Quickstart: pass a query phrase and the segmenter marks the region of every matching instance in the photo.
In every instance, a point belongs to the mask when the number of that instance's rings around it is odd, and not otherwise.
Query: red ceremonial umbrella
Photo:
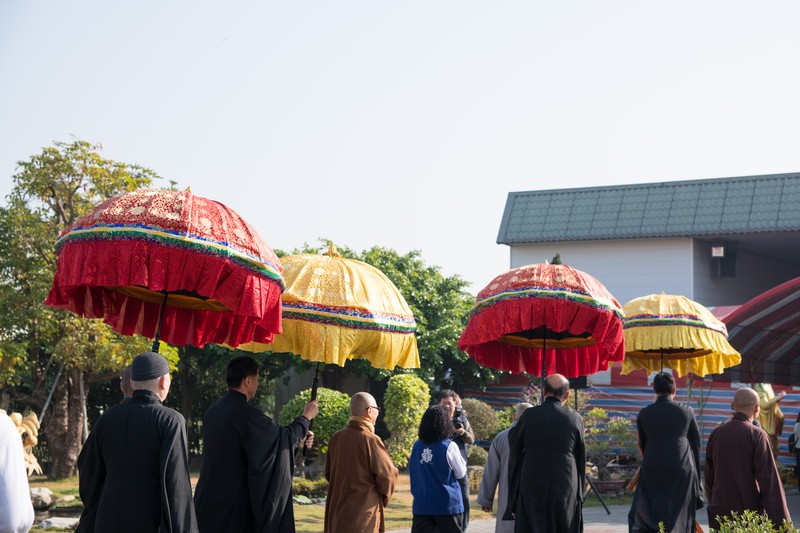
[[[138,334],[155,339],[153,350],[157,351],[159,337],[170,344],[202,346],[209,342],[234,346],[253,341],[268,343],[281,329],[282,266],[274,253],[255,230],[236,213],[223,204],[182,191],[140,189],[116,196],[104,202],[63,232],[56,243],[58,258],[54,283],[45,304],[69,310],[87,318],[102,318],[119,333],[125,335]]]
[[[624,341],[621,306],[600,282],[591,276],[566,265],[534,264],[510,270],[498,276],[478,294],[467,326],[459,339],[458,346],[482,365],[515,373],[524,372],[544,378],[550,373],[557,372],[567,377],[583,376],[607,369],[609,364],[624,359]]]

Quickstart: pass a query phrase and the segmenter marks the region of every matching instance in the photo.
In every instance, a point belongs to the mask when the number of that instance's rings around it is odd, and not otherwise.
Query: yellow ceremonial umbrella
[[[707,308],[683,296],[660,293],[633,299],[623,306],[623,322],[626,352],[621,373],[626,374],[638,369],[643,369],[649,372],[659,371],[666,367],[673,369],[681,376],[691,373],[700,376],[720,373],[727,368],[741,363],[741,355],[728,343],[726,327]]]
[[[343,258],[337,253],[334,246],[330,244],[329,251],[323,254],[304,254],[281,258],[286,289],[282,295],[282,317],[283,333],[275,335],[271,344],[251,343],[238,348],[256,352],[261,351],[291,352],[307,360],[343,366],[348,359],[360,358],[367,359],[373,367],[382,369],[407,368],[419,368],[420,364],[415,335],[416,325],[412,312],[396,286],[378,269],[364,262]]]

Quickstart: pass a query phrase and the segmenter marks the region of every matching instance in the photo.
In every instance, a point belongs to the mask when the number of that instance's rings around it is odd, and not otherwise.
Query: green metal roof
[[[501,244],[674,237],[789,231],[800,231],[800,173],[599,187],[520,192],[509,193],[497,241]]]

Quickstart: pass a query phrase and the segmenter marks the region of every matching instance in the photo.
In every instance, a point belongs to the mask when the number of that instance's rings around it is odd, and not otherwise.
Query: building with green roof
[[[595,276],[623,303],[636,297],[659,292],[682,295],[708,306],[738,305],[788,280],[800,276],[800,173],[770,175],[509,193],[497,241],[510,247],[510,268],[551,260],[558,252],[563,262]]]

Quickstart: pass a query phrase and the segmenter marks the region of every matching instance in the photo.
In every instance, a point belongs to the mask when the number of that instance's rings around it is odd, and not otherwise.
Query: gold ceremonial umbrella
[[[291,352],[307,360],[343,366],[348,359],[360,358],[367,359],[373,367],[382,369],[407,368],[419,368],[420,364],[415,335],[416,324],[410,308],[394,284],[378,269],[364,262],[342,258],[336,251],[332,244],[326,254],[303,254],[281,258],[286,289],[282,296],[282,317],[283,333],[275,335],[271,344],[249,343],[238,348],[257,352],[262,351]]]
[[[621,373],[626,374],[638,369],[644,369],[649,372],[660,371],[665,367],[675,370],[679,377],[691,373],[700,376],[720,373],[727,368],[741,363],[741,355],[727,342],[727,328],[707,308],[683,296],[662,293],[633,299],[623,306],[624,317],[623,322],[626,352]]]

